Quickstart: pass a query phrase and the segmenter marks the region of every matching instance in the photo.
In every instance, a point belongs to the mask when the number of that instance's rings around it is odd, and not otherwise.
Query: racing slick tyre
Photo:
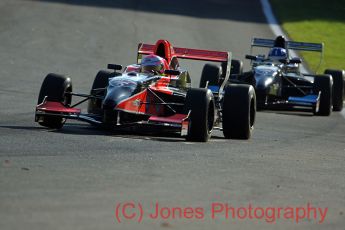
[[[255,76],[253,71],[248,71],[240,74],[231,74],[230,77],[230,81],[231,83],[240,84],[248,84],[253,86],[254,88],[256,84]]]
[[[210,64],[205,64],[202,71],[199,87],[201,88],[205,88],[208,80],[208,85],[213,86],[219,86],[220,82],[220,78],[222,73],[222,71],[221,67],[216,65]]]
[[[90,95],[97,96],[104,96],[106,91],[105,90],[97,92],[94,91],[94,89],[100,89],[105,88],[107,87],[109,82],[109,78],[121,75],[120,73],[113,72],[105,70],[100,70],[95,77],[91,88]],[[102,100],[100,99],[91,98],[88,102],[88,113],[99,114],[103,113],[102,112],[102,108],[101,110],[102,104]]]
[[[45,78],[41,86],[41,87],[38,99],[38,104],[41,104],[46,96],[51,101],[55,101],[63,103],[66,106],[71,106],[72,96],[64,93],[68,92],[72,92],[72,84],[71,79],[62,75],[55,74],[50,72]],[[39,122],[40,125],[50,128],[59,129],[64,125],[66,119],[60,117],[48,116],[44,116],[42,121]]]
[[[333,94],[332,98],[333,106],[333,111],[341,111],[343,108],[343,102],[345,98],[345,91],[344,87],[345,81],[345,71],[343,70],[336,70],[326,69],[324,74],[328,74],[332,75],[333,81]]]
[[[231,74],[242,74],[243,72],[243,62],[239,60],[234,59],[232,60],[231,61]]]
[[[321,91],[319,105],[319,109],[318,111],[314,110],[314,114],[316,115],[323,116],[328,116],[331,114],[332,108],[332,88],[333,82],[332,77],[333,76],[324,74],[325,75],[319,75],[315,76],[314,83],[314,91],[318,92]]]
[[[223,133],[226,139],[231,139],[229,138],[238,139],[250,139],[254,127],[256,112],[256,98],[255,91],[253,87],[249,85],[237,84],[230,84],[225,88],[225,92],[224,96],[222,116],[223,128]]]
[[[191,110],[188,130],[188,134],[186,138],[189,141],[203,142],[207,142],[211,135],[211,132],[213,128],[215,119],[215,104],[213,95],[211,91],[207,89],[203,89],[191,89],[187,92],[185,104],[185,111],[186,115]]]

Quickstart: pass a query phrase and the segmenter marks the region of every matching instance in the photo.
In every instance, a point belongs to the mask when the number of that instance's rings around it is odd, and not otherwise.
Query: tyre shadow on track
[[[43,127],[36,127],[28,126],[24,126],[12,125],[14,126],[8,125],[0,125],[0,128],[10,129],[19,130],[41,130],[45,128]]]
[[[42,132],[49,132],[70,135],[77,135],[90,136],[94,135],[99,136],[109,136],[130,139],[136,139],[157,141],[164,142],[186,142],[185,138],[181,137],[179,133],[173,132],[161,132],[150,130],[145,132],[144,129],[139,129],[135,130],[133,129],[129,130],[124,129],[118,130],[112,130],[104,129],[86,124],[69,123],[65,124],[63,128],[59,130],[53,129],[49,129],[44,127],[38,126],[9,125],[0,125],[0,128],[10,129],[17,130],[35,131]],[[218,135],[212,135],[211,139],[226,140],[222,137]]]
[[[307,117],[312,117],[314,116],[311,110],[309,109],[276,109],[272,110],[258,110],[258,112],[263,113],[277,114],[282,115],[298,116]]]
[[[187,142],[183,136],[182,138],[178,132],[163,132],[158,129],[152,128],[154,129],[142,128],[134,128],[113,130],[109,130],[96,127],[85,124],[66,124],[64,129],[58,130],[54,130],[52,131],[65,134],[80,135],[97,135],[118,137],[122,138],[135,139],[149,140],[165,142]],[[221,139],[225,140],[224,138],[217,135],[212,135],[211,139]]]

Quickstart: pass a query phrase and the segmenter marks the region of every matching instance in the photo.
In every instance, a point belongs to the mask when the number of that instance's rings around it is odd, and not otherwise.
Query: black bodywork
[[[302,75],[297,69],[299,64],[276,64],[265,61],[260,62],[262,63],[253,66],[252,70],[239,75],[232,75],[231,82],[251,84],[255,89],[257,98],[257,104],[259,108],[291,108],[295,106],[308,107],[312,107],[317,103],[318,93],[313,84],[313,75]]]
[[[317,75],[303,74],[300,70],[301,58],[292,58],[289,56],[285,59],[277,61],[270,60],[266,55],[259,55],[255,56],[251,55],[246,55],[246,59],[251,60],[251,70],[243,73],[244,74],[232,75],[230,78],[230,82],[251,84],[255,88],[257,99],[257,105],[259,109],[294,109],[300,107],[304,108],[309,108],[316,112],[320,99],[320,89],[315,87],[314,80]],[[278,36],[275,40],[267,39],[253,38],[251,46],[264,47],[268,48],[277,47],[283,48],[287,50],[292,49],[322,52],[323,44],[294,42],[286,41],[282,36]]]

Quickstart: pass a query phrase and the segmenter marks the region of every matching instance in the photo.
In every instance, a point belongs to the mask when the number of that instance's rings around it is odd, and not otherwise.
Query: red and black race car
[[[250,138],[254,125],[256,109],[256,101],[255,92],[252,86],[244,85],[228,84],[231,67],[231,53],[215,51],[173,47],[167,40],[158,40],[155,45],[147,44],[139,44],[138,49],[137,64],[130,65],[123,69],[121,65],[113,64],[108,64],[110,71],[100,70],[96,76],[89,94],[82,94],[73,92],[71,79],[61,75],[51,73],[46,76],[41,87],[36,108],[35,119],[40,125],[50,128],[61,129],[67,119],[75,119],[88,122],[92,124],[107,128],[148,127],[160,127],[160,130],[178,132],[188,140],[206,142],[214,129],[222,129],[224,134],[225,138],[246,139]],[[206,64],[203,69],[200,84],[204,88],[191,88],[191,78],[188,72],[179,66],[179,59],[187,59],[216,62],[221,63],[221,65]],[[77,106],[88,100],[87,113],[83,113]],[[82,97],[82,101],[72,104],[72,96]],[[217,79],[217,86],[207,86],[216,79]]]

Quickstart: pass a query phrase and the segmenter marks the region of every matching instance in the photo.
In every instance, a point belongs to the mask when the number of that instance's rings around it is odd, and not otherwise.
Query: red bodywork
[[[80,114],[81,110],[77,108],[73,108],[67,107],[60,102],[45,101],[42,103],[43,104],[37,105],[36,109],[40,111],[49,112],[59,113],[64,114]]]
[[[164,101],[160,101],[158,97],[156,97],[152,91],[146,89],[141,92],[137,94],[136,94],[129,98],[124,100],[118,104],[115,108],[115,109],[120,110],[126,112],[138,114],[152,115],[159,116],[164,116],[165,112],[165,106],[163,105],[156,105],[157,103],[161,103]]]
[[[165,40],[158,40],[155,45],[149,44],[140,43],[138,47],[138,55],[147,55],[154,54],[159,56],[165,59],[167,63],[166,69],[176,69],[175,66],[179,58],[184,59],[200,60],[204,61],[223,62],[227,62],[229,59],[229,53],[227,52],[205,50],[185,48],[172,47],[169,41]],[[161,116],[165,115],[164,114],[164,106],[157,107],[156,105],[148,106],[139,103],[146,102],[148,105],[150,102],[157,102],[157,97],[152,96],[152,92],[158,92],[170,95],[174,92],[168,88],[169,84],[171,80],[179,76],[162,76],[157,82],[149,87],[151,91],[145,90],[123,101],[115,107],[116,109],[128,112]],[[139,71],[138,64],[133,66],[128,66],[125,72],[135,71],[135,72]],[[141,60],[138,56],[138,62]],[[155,97],[155,101],[151,99]],[[151,100],[147,100],[150,98]]]

